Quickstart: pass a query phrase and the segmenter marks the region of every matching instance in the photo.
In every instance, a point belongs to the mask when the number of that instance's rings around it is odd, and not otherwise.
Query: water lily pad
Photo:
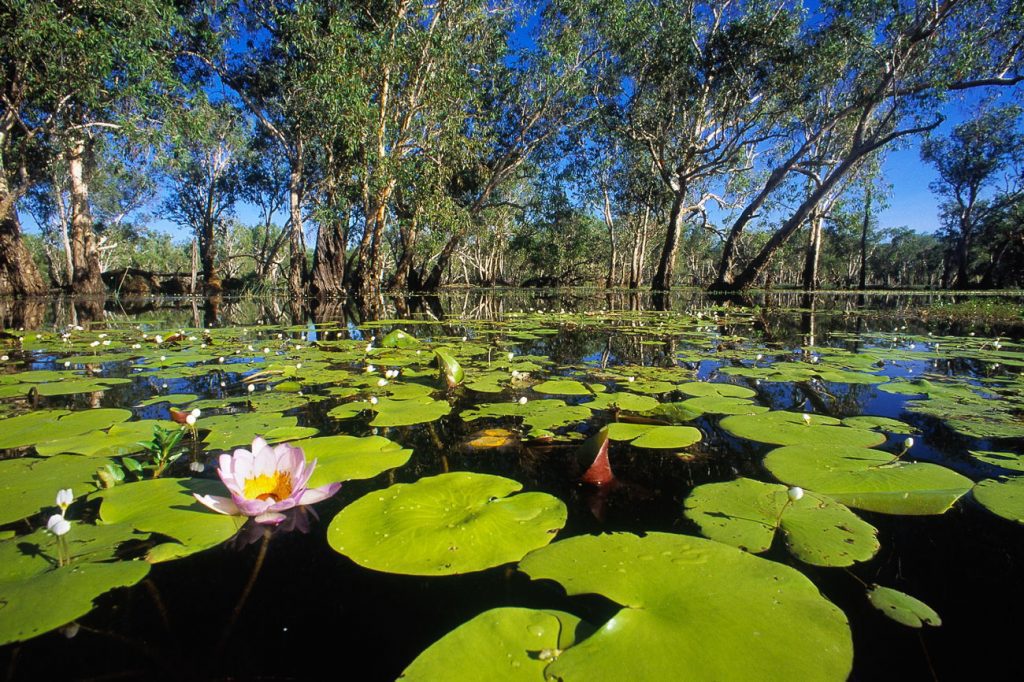
[[[410,348],[418,346],[420,342],[413,336],[401,329],[395,329],[382,338],[380,344],[381,348]]]
[[[217,545],[233,536],[245,521],[245,517],[234,517],[213,512],[195,500],[192,493],[228,496],[227,490],[220,481],[189,479],[162,478],[125,484],[99,492],[101,500],[100,517],[103,522],[130,525],[142,533],[157,533],[176,540],[168,546],[159,545],[150,552],[148,560],[154,563],[190,555]]]
[[[599,392],[593,400],[583,404],[591,410],[602,410],[614,407],[622,411],[643,413],[657,408],[660,404],[658,400],[650,396],[618,391],[612,392]]]
[[[893,620],[909,627],[920,628],[924,625],[937,626],[941,625],[941,619],[936,611],[923,602],[907,594],[890,588],[874,585],[868,592],[868,597],[871,604],[885,615]]]
[[[839,420],[821,415],[809,415],[809,422],[799,413],[779,411],[753,415],[738,415],[726,417],[720,422],[720,426],[731,435],[763,443],[782,445],[814,444],[832,446],[855,446],[868,448],[886,441],[884,434],[868,430],[837,426]],[[821,492],[828,492],[822,489],[811,487]]]
[[[654,449],[682,449],[700,441],[702,437],[700,430],[687,426],[654,426],[632,441],[632,445],[636,447]]]
[[[487,450],[515,445],[520,442],[520,438],[515,432],[508,429],[500,428],[491,428],[482,430],[470,435],[464,445],[471,450]]]
[[[451,412],[451,406],[446,400],[435,400],[429,397],[420,397],[407,400],[399,400],[384,398],[370,408],[377,413],[370,425],[381,427],[408,426],[416,424],[433,422]]]
[[[741,398],[752,398],[757,395],[756,391],[745,387],[727,383],[709,382],[703,382],[698,381],[681,384],[677,389],[686,395],[695,397],[714,396]]]
[[[971,456],[980,461],[1007,469],[1020,472],[1024,472],[1024,456],[1012,452],[992,451],[986,451],[968,450]]]
[[[69,412],[65,410],[42,410],[0,420],[0,449],[21,447],[53,441],[89,432],[108,428],[114,424],[125,421],[133,415],[130,410],[105,408]]]
[[[539,393],[553,395],[589,396],[593,393],[584,385],[578,381],[566,379],[559,379],[542,382],[533,386],[533,390]]]
[[[202,427],[210,430],[203,439],[206,450],[227,450],[238,446],[249,447],[255,436],[262,436],[271,441],[267,434],[277,429],[297,426],[297,418],[293,416],[251,412],[245,413],[219,415],[203,419]]]
[[[379,436],[356,437],[345,435],[337,435],[296,441],[292,445],[302,448],[307,461],[317,459],[317,466],[308,483],[309,487],[315,487],[334,482],[372,478],[387,470],[405,465],[411,456],[412,451],[386,438]]]
[[[747,414],[755,414],[768,412],[770,407],[755,405],[752,401],[742,398],[712,395],[690,398],[682,402],[682,406],[692,411],[710,414],[738,415]]]
[[[141,420],[116,424],[107,431],[94,431],[76,436],[37,445],[36,450],[39,455],[46,456],[59,453],[65,453],[112,457],[142,452],[145,448],[141,443],[152,439],[155,427],[166,429],[176,429],[182,427],[171,420]]]
[[[517,402],[483,404],[463,411],[459,416],[465,421],[472,421],[480,418],[493,417],[517,417],[522,418],[524,426],[528,427],[528,431],[530,436],[551,435],[549,430],[587,420],[592,416],[589,407],[567,405],[564,401],[556,399],[542,399],[521,404]]]
[[[452,388],[462,383],[464,379],[464,371],[461,365],[451,352],[446,349],[439,348],[434,351],[443,377],[448,387]]]
[[[903,435],[911,435],[917,433],[916,429],[910,425],[898,420],[879,416],[856,416],[844,418],[842,424],[849,427],[883,431]]]
[[[0,543],[0,645],[26,640],[57,628],[83,616],[93,609],[95,598],[115,588],[133,585],[147,576],[149,565],[141,561],[126,561],[107,563],[76,561],[65,567],[55,567],[55,539],[41,531],[26,538],[15,538]],[[83,527],[76,524],[71,532],[82,531]]]
[[[98,468],[110,462],[107,460],[68,455],[44,458],[26,457],[0,461],[0,499],[4,500],[0,508],[0,524],[10,523],[37,513],[44,509],[55,507],[56,494],[60,489],[71,488],[78,496],[96,489],[92,479]]]
[[[574,615],[560,611],[505,607],[486,611],[451,631],[418,656],[400,676],[400,680],[432,682],[443,679],[450,682],[488,680],[545,680],[545,669],[561,652],[574,644],[581,621]]]
[[[573,537],[529,554],[519,565],[531,578],[556,580],[571,594],[597,593],[624,607],[593,635],[562,653],[546,670],[547,677],[562,679],[676,680],[689,679],[728,680],[845,680],[852,666],[852,641],[844,613],[822,597],[817,588],[801,573],[781,564],[761,559],[728,545],[694,537],[652,532],[643,537],[623,533]]]
[[[343,509],[332,521],[328,529],[328,541],[332,548],[364,567],[387,572],[418,575],[447,575],[477,571],[517,560],[530,551],[548,544],[565,523],[567,512],[565,504],[551,495],[535,492],[511,495],[523,487],[518,482],[498,476],[464,472],[458,472],[423,478],[413,484],[399,484],[366,495]]]
[[[803,487],[829,496],[850,507],[891,514],[912,515],[942,514],[973,486],[972,480],[936,464],[896,460],[892,454],[873,449],[837,444],[827,446],[815,445],[798,445],[779,448],[769,452],[764,461],[765,467],[784,483]]]
[[[1016,477],[1004,481],[989,479],[982,481],[976,485],[973,491],[973,496],[980,504],[993,513],[1003,518],[1024,524],[1024,477]]]
[[[788,550],[805,563],[823,566],[847,566],[870,559],[879,549],[877,530],[843,505],[825,496],[807,490],[799,500],[789,501],[787,486],[740,478],[732,482],[705,484],[697,487],[685,501],[686,515],[700,526],[702,534],[711,539],[729,544],[754,553],[768,551],[778,529],[783,532]]]

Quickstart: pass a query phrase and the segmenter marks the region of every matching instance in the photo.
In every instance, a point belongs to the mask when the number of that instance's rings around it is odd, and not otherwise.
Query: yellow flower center
[[[248,499],[266,500],[271,498],[275,501],[280,501],[289,497],[292,492],[292,485],[290,473],[282,471],[277,471],[270,475],[261,475],[244,481],[244,496]]]

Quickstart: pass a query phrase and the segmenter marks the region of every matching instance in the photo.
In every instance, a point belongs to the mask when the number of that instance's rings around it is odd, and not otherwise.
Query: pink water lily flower
[[[221,454],[217,473],[231,494],[231,498],[194,494],[197,500],[214,511],[228,515],[242,515],[254,518],[257,523],[277,525],[285,518],[284,511],[298,506],[316,503],[333,495],[340,487],[340,483],[333,483],[315,488],[306,488],[317,461],[307,464],[302,449],[284,443],[272,448],[261,436],[253,440],[252,451],[237,448],[233,454]]]

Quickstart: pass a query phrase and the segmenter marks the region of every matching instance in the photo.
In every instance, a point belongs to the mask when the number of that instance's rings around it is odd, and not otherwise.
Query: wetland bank
[[[752,306],[718,303],[700,293],[676,292],[667,310],[652,310],[646,295],[509,291],[499,295],[468,292],[437,299],[383,299],[375,321],[339,307],[332,317],[290,316],[287,300],[141,300],[142,311],[112,301],[89,322],[67,300],[3,314],[37,319],[33,329],[5,328],[0,390],[3,511],[0,650],[11,679],[310,677],[340,661],[372,661],[376,679],[479,679],[481,675],[523,680],[750,676],[811,679],[945,678],[968,674],[1000,678],[1015,634],[986,623],[1011,622],[1022,600],[1021,486],[1024,396],[1022,326],[1011,318],[972,323],[920,313],[956,303],[944,297],[896,296],[870,298],[767,295]],[[342,482],[335,495],[288,510],[275,525],[212,511],[193,496],[230,494],[215,471],[221,454],[257,449],[256,436],[301,449],[314,468],[309,488]],[[46,529],[54,515],[66,517],[70,530]],[[72,489],[70,506],[57,507],[57,492]]]

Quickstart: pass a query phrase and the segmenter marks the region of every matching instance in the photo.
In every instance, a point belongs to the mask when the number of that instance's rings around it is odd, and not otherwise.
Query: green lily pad
[[[836,426],[840,420],[821,415],[809,415],[810,421],[806,422],[802,414],[782,411],[774,411],[761,414],[729,416],[721,420],[720,425],[724,430],[734,436],[764,443],[780,445],[795,445],[854,446],[868,448],[886,441],[884,434],[872,431]],[[829,492],[822,489],[808,486],[821,492]]]
[[[198,396],[194,394],[169,394],[165,395],[157,395],[150,398],[139,403],[139,407],[155,405],[165,402],[174,405],[183,405],[197,400]]]
[[[308,483],[309,487],[318,487],[325,484],[343,481],[372,478],[387,470],[405,465],[411,456],[412,451],[386,438],[379,436],[357,437],[345,435],[332,436],[296,441],[292,445],[302,448],[307,460],[317,459],[317,466]]]
[[[328,529],[328,541],[332,548],[364,567],[386,572],[417,575],[448,575],[477,571],[519,560],[529,551],[548,544],[565,522],[567,513],[564,503],[549,494],[534,492],[510,495],[523,487],[517,482],[500,476],[463,472],[423,478],[413,484],[399,484],[366,495],[343,509],[332,521]]]
[[[787,547],[793,555],[806,563],[823,566],[848,566],[858,561],[866,561],[876,554],[879,548],[877,530],[843,505],[825,496],[808,491],[798,500],[790,501],[786,486],[741,478],[730,482],[706,484],[697,487],[686,500],[686,516],[697,523],[705,537],[755,553],[767,551],[771,546],[777,530],[783,531]]]
[[[1024,524],[1024,477],[1015,477],[1004,481],[989,479],[982,481],[976,485],[973,491],[974,498],[984,507],[993,513],[1003,518],[1019,523]]]
[[[523,423],[528,429],[530,436],[549,435],[552,429],[587,420],[592,416],[589,407],[567,405],[564,401],[556,399],[541,399],[521,404],[515,401],[504,403],[486,403],[463,411],[459,416],[465,421],[471,421],[481,418],[518,417],[523,419]]]
[[[519,565],[531,578],[556,580],[571,594],[597,593],[624,607],[592,636],[563,652],[545,671],[548,678],[588,680],[605,679],[634,680],[846,680],[852,664],[852,641],[846,618],[807,578],[793,568],[759,558],[724,544],[693,537],[653,532],[641,537],[624,533],[570,538],[529,554]]]
[[[202,427],[210,430],[203,439],[206,450],[228,450],[234,447],[250,447],[255,436],[262,436],[270,442],[271,438],[267,436],[272,430],[297,426],[297,418],[274,413],[270,414],[255,412],[219,415],[203,419]]]
[[[145,449],[141,442],[152,440],[155,426],[165,429],[176,429],[182,426],[170,420],[141,420],[116,424],[107,431],[94,431],[72,437],[37,445],[36,450],[39,455],[46,456],[59,453],[82,454],[82,455],[115,457],[142,452]]]
[[[100,509],[100,518],[103,523],[127,524],[144,533],[157,533],[176,540],[168,546],[159,545],[152,550],[146,559],[154,563],[187,556],[217,545],[233,536],[245,521],[245,517],[229,516],[213,512],[195,500],[192,493],[209,494],[227,497],[229,493],[220,481],[189,479],[160,478],[121,485],[100,492],[98,496],[103,500]]]
[[[403,330],[399,329],[395,329],[382,338],[380,344],[381,348],[409,348],[419,346],[419,341],[414,337]]]
[[[533,390],[539,393],[553,395],[589,396],[593,393],[584,385],[578,381],[565,379],[559,380],[551,380],[540,383],[533,386]]]
[[[574,615],[560,611],[507,607],[488,610],[448,633],[416,658],[402,673],[400,680],[432,682],[437,680],[475,682],[482,680],[546,680],[544,670],[559,653],[574,644],[581,621]]]
[[[898,460],[890,453],[856,446],[834,444],[829,446],[813,445],[796,445],[779,448],[769,452],[764,461],[765,467],[780,480],[791,485],[797,485],[829,496],[850,507],[891,514],[910,515],[928,515],[944,513],[973,486],[972,480],[936,464]]]
[[[86,561],[74,561],[68,566],[58,568],[55,564],[55,539],[41,531],[28,538],[15,538],[0,543],[0,645],[26,640],[57,628],[83,616],[93,609],[95,598],[113,589],[132,585],[143,579],[149,571],[149,565],[141,561],[124,561],[109,563],[97,563]],[[39,548],[39,554],[26,551],[26,545]],[[79,524],[74,524],[69,536],[84,527]],[[31,540],[38,539],[38,545]]]
[[[682,449],[700,441],[702,437],[700,430],[687,426],[654,426],[632,441],[632,446],[651,449]]]
[[[893,620],[909,627],[920,628],[924,625],[937,626],[941,625],[941,619],[936,611],[923,602],[902,592],[889,588],[873,585],[868,592],[869,601],[874,607]]]
[[[448,387],[452,388],[462,383],[464,379],[464,371],[461,365],[456,359],[448,350],[439,348],[434,351],[443,377]]]
[[[842,424],[849,427],[873,430],[877,430],[904,435],[911,435],[917,433],[915,428],[901,421],[885,417],[877,416],[857,416],[844,418]]]
[[[383,398],[375,405],[370,406],[377,414],[371,422],[372,426],[384,427],[405,426],[435,421],[451,412],[451,406],[446,400],[436,400],[429,397],[420,397],[407,400],[399,400]]]
[[[1024,472],[1024,456],[1010,452],[992,451],[983,451],[969,450],[970,455],[974,458],[980,461],[1007,469],[1020,472]]]
[[[651,411],[648,416],[665,420],[677,424],[692,421],[703,415],[703,412],[691,406],[687,406],[682,402],[674,403],[663,403]]]
[[[4,503],[0,507],[0,524],[6,524],[39,513],[42,509],[55,508],[56,493],[61,489],[70,488],[79,496],[95,490],[93,478],[98,468],[108,464],[109,460],[68,455],[44,458],[26,457],[0,461],[0,497]]]
[[[632,393],[615,391],[617,392],[601,392],[597,394],[594,400],[584,403],[586,407],[592,410],[604,410],[614,407],[622,411],[645,413],[657,408],[660,404],[658,400],[650,396],[640,395]]]
[[[682,406],[692,411],[710,414],[738,415],[763,413],[769,411],[769,407],[756,405],[750,400],[742,398],[712,395],[690,398],[682,402]]]
[[[130,410],[105,408],[69,412],[65,410],[42,410],[0,420],[0,449],[21,447],[49,442],[89,432],[108,428],[114,424],[125,421],[133,415]]]
[[[677,387],[685,395],[696,397],[715,396],[739,398],[754,398],[757,394],[755,390],[733,384],[723,383],[694,381],[682,384]]]

